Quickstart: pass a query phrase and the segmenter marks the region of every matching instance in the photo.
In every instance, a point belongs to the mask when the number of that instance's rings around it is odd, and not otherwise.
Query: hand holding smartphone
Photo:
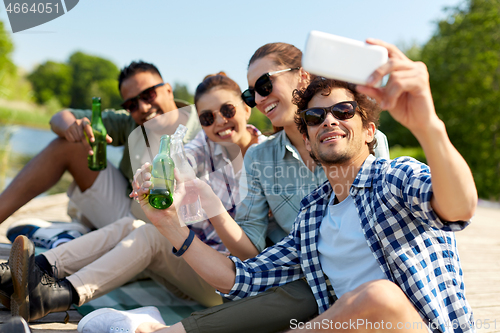
[[[317,31],[311,31],[308,37],[304,54],[302,61],[303,68],[310,73],[330,78],[349,82],[357,84],[365,85],[370,75],[379,67],[388,61],[388,53],[386,48],[376,45],[371,45],[355,40],[326,33]]]

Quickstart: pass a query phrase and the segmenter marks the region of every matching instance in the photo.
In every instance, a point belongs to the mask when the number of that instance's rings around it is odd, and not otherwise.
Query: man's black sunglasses
[[[301,69],[297,67],[295,68],[290,68],[282,70],[271,72],[264,74],[256,80],[254,88],[250,88],[244,91],[241,96],[243,100],[248,106],[252,107],[256,107],[255,98],[255,92],[257,92],[260,96],[265,97],[271,93],[273,88],[271,79],[270,78],[272,75],[288,71]]]
[[[357,104],[355,101],[344,101],[335,104],[329,107],[316,107],[310,108],[300,112],[299,115],[307,126],[315,126],[323,123],[326,117],[327,112],[331,112],[334,117],[339,120],[345,120],[353,118],[356,112]]]
[[[138,110],[138,106],[139,104],[138,100],[140,99],[147,103],[151,103],[152,102],[156,99],[157,95],[156,88],[157,88],[162,86],[166,84],[163,82],[146,89],[140,93],[136,96],[128,99],[121,104],[122,107],[131,113],[132,113]]]

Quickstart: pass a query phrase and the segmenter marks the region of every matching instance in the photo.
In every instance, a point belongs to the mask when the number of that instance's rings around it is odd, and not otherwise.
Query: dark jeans
[[[221,305],[192,313],[190,317],[186,318],[181,321],[187,333],[199,333],[203,332],[212,333],[247,332],[251,333],[278,332],[290,329],[290,322],[293,318],[295,323],[308,321],[318,314],[317,304],[310,288],[305,280],[301,279],[279,287],[273,287],[262,293],[255,296],[245,298],[240,300],[227,302]]]

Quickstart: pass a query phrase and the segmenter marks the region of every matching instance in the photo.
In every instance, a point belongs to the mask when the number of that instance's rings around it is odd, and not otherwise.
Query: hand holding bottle
[[[129,196],[139,202],[146,215],[152,222],[161,220],[166,217],[173,218],[173,211],[175,215],[174,223],[178,225],[181,220],[177,215],[178,209],[186,204],[186,182],[181,181],[181,173],[176,169],[174,173],[176,181],[176,185],[173,196],[173,204],[168,208],[163,210],[153,209],[149,203],[148,198],[152,184],[151,179],[151,163],[145,163],[141,168],[136,171],[132,184],[133,190]],[[190,186],[194,186],[201,200],[201,204],[208,217],[214,217],[226,211],[220,200],[209,185],[197,178],[188,181]]]

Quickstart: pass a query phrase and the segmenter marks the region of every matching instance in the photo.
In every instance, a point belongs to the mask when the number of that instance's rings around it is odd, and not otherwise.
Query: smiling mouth
[[[217,134],[221,137],[223,137],[228,135],[234,130],[230,128],[229,129],[222,131],[218,132]]]
[[[344,138],[344,135],[331,135],[333,136],[329,136],[319,141],[322,143],[323,143],[331,141],[338,139],[340,139]]]
[[[279,103],[274,103],[270,105],[264,110],[266,114],[270,112],[276,108],[278,104]]]
[[[145,120],[146,121],[150,120],[151,119],[152,119],[157,116],[157,112],[154,112],[150,114]]]

